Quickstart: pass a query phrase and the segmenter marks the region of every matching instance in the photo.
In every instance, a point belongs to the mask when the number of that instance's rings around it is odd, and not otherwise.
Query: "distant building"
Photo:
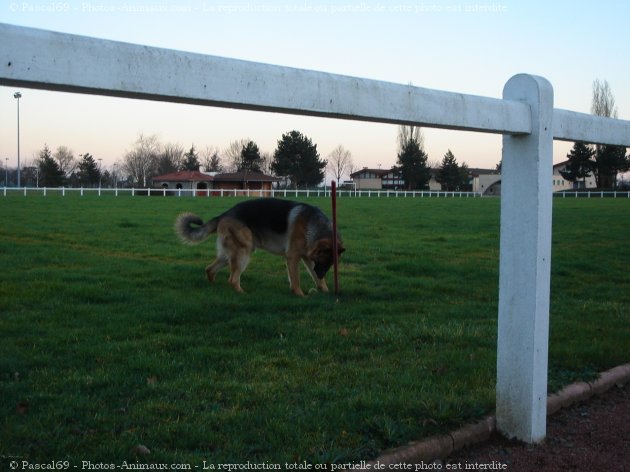
[[[499,196],[501,193],[501,174],[494,171],[489,171],[482,169],[471,169],[473,187],[473,191],[488,195]],[[553,166],[552,187],[554,192],[585,189],[596,188],[596,180],[593,175],[589,175],[584,179],[579,181],[573,182],[566,180],[560,173],[566,169],[568,161],[563,161]]]
[[[274,183],[279,182],[279,178],[271,176],[258,172],[252,172],[244,171],[242,172],[218,174],[214,176],[214,190],[222,189],[259,190],[266,192],[270,192]]]
[[[281,179],[258,172],[212,173],[208,173],[196,171],[181,171],[158,176],[153,178],[153,185],[160,188],[171,189],[197,190],[197,194],[202,195],[218,193],[221,189],[228,190],[260,190],[263,194],[271,190],[275,182],[279,182]]]
[[[214,177],[212,173],[204,173],[197,171],[180,171],[158,176],[153,178],[153,185],[166,189],[202,190],[206,190],[212,188],[212,184]]]
[[[387,187],[384,187],[383,177],[388,174],[392,174],[392,170],[372,169],[365,167],[359,171],[350,174],[350,177],[355,184],[356,190],[380,190]],[[393,184],[393,179],[390,183],[390,179],[388,179],[388,184]]]
[[[500,195],[501,175],[495,170],[476,168],[469,168],[469,182],[471,185],[472,192],[477,192],[483,195],[493,196]]]
[[[596,188],[597,186],[596,180],[594,175],[590,174],[584,179],[573,182],[567,180],[562,176],[561,172],[565,170],[569,162],[568,159],[553,166],[553,190],[554,192],[570,190],[578,190]]]
[[[366,167],[349,175],[356,186],[356,190],[406,190],[406,184],[399,171],[395,168],[383,170],[384,169],[372,169]],[[430,179],[428,183],[428,190],[433,191],[442,191],[441,184],[436,179],[438,169],[430,169]]]
[[[386,170],[380,169],[371,169],[366,167],[350,175],[357,190],[405,190],[405,182],[395,168]],[[501,174],[494,169],[470,168],[468,172],[468,183],[472,191],[487,196],[501,196]],[[566,169],[568,161],[563,161],[553,166],[553,176],[552,183],[554,192],[596,188],[596,178],[591,174],[581,181],[572,182],[565,179],[560,172]],[[441,191],[441,184],[435,179],[438,169],[431,169],[431,178],[429,182],[429,191]]]

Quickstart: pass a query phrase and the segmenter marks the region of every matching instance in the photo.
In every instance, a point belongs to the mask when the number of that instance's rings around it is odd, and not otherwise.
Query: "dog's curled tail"
[[[216,231],[217,225],[217,219],[212,219],[204,224],[203,220],[198,216],[192,213],[182,213],[177,218],[175,224],[175,231],[184,243],[193,244],[199,243],[205,240],[208,236]]]

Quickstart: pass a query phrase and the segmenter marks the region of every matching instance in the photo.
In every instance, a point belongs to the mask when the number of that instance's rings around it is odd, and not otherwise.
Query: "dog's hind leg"
[[[240,284],[240,277],[246,268],[249,262],[250,256],[254,249],[253,235],[247,227],[238,222],[231,220],[226,220],[224,225],[219,228],[219,234],[221,238],[221,252],[225,257],[229,264],[230,270],[229,282],[237,292],[244,292]]]
[[[216,255],[215,259],[212,264],[208,265],[205,270],[208,281],[211,283],[215,282],[216,275],[219,270],[228,265],[228,259],[224,245],[223,238],[220,234],[216,242]]]
[[[205,270],[207,278],[210,283],[213,283],[215,280],[217,272],[228,264],[228,260],[221,256],[218,256],[213,262],[213,263],[207,266]]]
[[[229,262],[230,266],[230,273],[229,282],[234,288],[238,292],[243,293],[244,291],[240,284],[240,277],[242,273],[246,268],[249,262],[249,255],[246,251],[242,250],[232,255]]]

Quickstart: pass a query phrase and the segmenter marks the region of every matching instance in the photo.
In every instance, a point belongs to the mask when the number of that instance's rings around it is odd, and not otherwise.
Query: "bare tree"
[[[184,149],[182,145],[178,143],[168,143],[163,145],[156,164],[156,175],[162,175],[178,171],[182,166],[184,151]]]
[[[442,164],[440,160],[436,159],[431,159],[427,161],[427,163],[428,167],[433,170],[436,170],[440,168]]]
[[[358,166],[353,162],[352,161],[348,168],[348,174],[351,175],[359,170],[359,166]]]
[[[232,141],[224,151],[224,156],[227,162],[226,166],[230,172],[236,172],[239,166],[241,159],[241,152],[247,145],[252,139],[247,138],[243,138],[239,140]]]
[[[330,171],[338,182],[340,182],[343,175],[351,172],[353,165],[351,152],[345,149],[342,145],[339,145],[329,153],[327,164]]]
[[[77,164],[72,150],[71,150],[66,146],[59,146],[56,151],[53,157],[58,161],[60,169],[67,178],[73,173],[76,168]]]
[[[605,117],[617,118],[618,112],[615,102],[609,83],[605,80],[601,83],[597,78],[593,83],[593,91],[591,111],[593,115]]]
[[[223,167],[219,153],[219,149],[215,147],[207,146],[204,150],[200,151],[200,158],[201,164],[204,168],[206,172],[223,172]]]
[[[271,172],[271,168],[270,170],[272,159],[273,161],[273,157],[272,153],[267,151],[268,152],[262,152],[261,155],[261,160],[260,164],[261,170],[264,174],[270,174]]]
[[[398,144],[398,151],[400,152],[412,142],[416,143],[419,149],[424,151],[424,136],[421,127],[410,125],[399,125],[397,138]]]
[[[129,176],[132,181],[146,187],[150,179],[154,174],[157,165],[158,157],[160,153],[160,145],[156,135],[147,136],[140,134],[134,145],[134,148],[125,155],[123,161],[123,169]]]

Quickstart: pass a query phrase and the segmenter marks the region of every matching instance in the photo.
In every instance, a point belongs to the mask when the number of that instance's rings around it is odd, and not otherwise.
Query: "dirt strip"
[[[505,439],[497,433],[495,417],[490,416],[478,423],[466,426],[448,435],[432,437],[385,453],[376,460],[368,464],[368,469],[390,470],[400,464],[414,464],[422,468],[407,468],[407,470],[481,470],[538,471],[585,470],[630,471],[630,386],[626,385],[630,380],[630,364],[625,364],[603,373],[593,383],[579,382],[568,386],[556,394],[549,396],[547,406],[549,416],[547,426],[547,439],[540,444],[531,445]]]

